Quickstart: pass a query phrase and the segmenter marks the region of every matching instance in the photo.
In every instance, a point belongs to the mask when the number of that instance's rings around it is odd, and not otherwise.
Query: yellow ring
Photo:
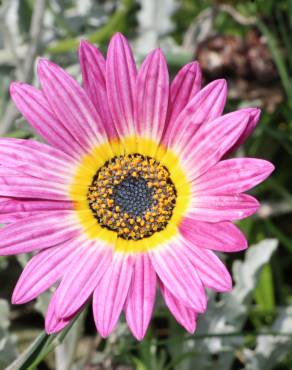
[[[117,140],[113,140],[104,144],[95,147],[87,154],[82,157],[76,168],[76,172],[70,185],[69,193],[74,205],[78,219],[84,231],[89,239],[100,239],[112,245],[116,251],[129,253],[138,252],[144,252],[154,248],[164,243],[172,237],[177,234],[179,225],[183,216],[184,216],[190,203],[191,193],[190,184],[185,173],[181,167],[178,156],[171,150],[163,147],[153,140],[134,136],[125,138],[121,141]],[[95,217],[88,204],[87,198],[88,190],[97,171],[107,161],[116,156],[138,153],[142,155],[152,157],[168,169],[173,183],[176,189],[177,195],[176,204],[173,210],[172,216],[167,226],[162,230],[146,238],[138,240],[127,240],[117,237],[117,233],[100,226]]]

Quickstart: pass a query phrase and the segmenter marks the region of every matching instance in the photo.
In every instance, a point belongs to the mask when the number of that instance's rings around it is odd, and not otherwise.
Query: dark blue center
[[[129,176],[114,187],[113,192],[113,196],[115,204],[118,205],[123,213],[126,213],[133,217],[142,216],[149,209],[150,209],[153,202],[153,189],[149,188],[145,179],[141,177],[137,178]]]

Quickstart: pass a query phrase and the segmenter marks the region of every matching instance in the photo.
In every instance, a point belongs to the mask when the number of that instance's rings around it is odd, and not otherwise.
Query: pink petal
[[[238,140],[230,150],[225,154],[227,155],[231,153],[241,146],[251,134],[254,130],[259,120],[261,112],[260,109],[250,108],[244,108],[240,110],[243,111],[250,113],[250,117],[247,125],[246,128]]]
[[[170,127],[176,119],[180,113],[185,107],[190,100],[200,91],[201,85],[202,76],[199,64],[196,62],[191,62],[182,67],[176,76],[171,84],[170,93],[170,103],[169,123]]]
[[[90,98],[98,112],[102,120],[102,122],[109,138],[113,138],[117,136],[115,128],[113,124],[107,100],[106,81],[105,77],[106,71],[106,63],[104,58],[100,51],[95,46],[84,40],[82,40],[80,44],[79,53],[79,57],[83,80],[84,88],[87,94]]]
[[[72,175],[72,170],[68,164],[69,157],[65,160],[66,156],[61,152],[44,144],[34,142],[33,140],[25,140],[4,138],[0,140],[0,163],[3,167],[12,168],[20,173],[46,180],[62,183],[68,183]]]
[[[140,69],[137,78],[136,92],[135,109],[135,114],[136,130],[139,135],[154,139],[159,141],[163,132],[167,113],[169,92],[169,79],[167,65],[165,58],[160,49],[156,49],[147,56]]]
[[[70,127],[67,129],[61,119],[60,122],[52,111],[43,93],[32,86],[21,83],[15,83],[15,82],[10,85],[10,94],[18,109],[39,135],[43,137],[48,143],[74,157],[78,157],[83,151],[78,141],[71,132]]]
[[[32,139],[27,139],[5,138],[1,138],[1,144],[8,146],[12,148],[17,146],[23,148],[24,151],[32,151],[35,155],[39,152],[41,152],[41,155],[49,161],[53,161],[53,165],[60,166],[60,165],[65,166],[64,171],[67,170],[67,166],[69,168],[68,162],[74,163],[74,159],[59,149]],[[51,163],[46,164],[51,167]]]
[[[238,195],[200,195],[194,198],[193,203],[187,216],[197,221],[214,222],[237,220],[245,218],[251,215],[257,211],[259,207],[258,201],[253,197],[249,195],[245,194],[240,194]]]
[[[54,246],[76,237],[79,232],[74,224],[71,211],[51,211],[50,213],[33,216],[27,218],[6,226],[0,230],[0,237],[1,241],[0,250],[0,255],[10,255],[30,252],[35,250],[39,250]]]
[[[199,124],[203,122],[211,121],[218,117],[222,114],[226,102],[227,94],[227,85],[225,79],[220,79],[214,81],[210,83],[197,93],[188,103],[177,119],[178,122],[183,122],[187,120],[195,124]]]
[[[0,167],[0,196],[10,197],[32,198],[58,200],[65,201],[69,200],[68,195],[68,191],[64,185],[50,181],[24,175],[20,174],[16,171],[11,169]]]
[[[222,116],[206,124],[201,125],[201,126],[194,136],[188,134],[186,138],[189,138],[187,140],[183,139],[179,144],[180,150],[180,155],[182,158],[182,162],[186,169],[188,177],[192,180],[206,172],[210,168],[216,164],[229,149],[238,139],[244,130],[249,119],[249,114],[241,111],[237,111]],[[190,125],[189,128],[191,130]]]
[[[64,275],[60,284],[57,290],[56,302],[55,307],[55,312],[58,317],[68,317],[74,314],[87,300],[93,292],[100,280],[104,275],[110,266],[112,255],[112,249],[108,246],[98,245],[98,242],[88,242],[84,241],[82,247],[77,255],[75,256]]]
[[[175,297],[185,305],[194,309],[199,312],[204,312],[206,308],[207,302],[206,296],[200,279],[195,269],[189,260],[186,247],[178,240],[174,242],[171,242],[168,246],[157,249],[153,249],[149,253],[154,269],[162,282],[170,291]]]
[[[38,75],[46,98],[52,110],[57,117],[73,135],[75,139],[86,152],[91,147],[103,142],[104,138],[104,132],[101,120],[95,108],[83,89],[78,84],[74,79],[61,68],[55,64],[45,59],[40,59],[38,65]]]
[[[41,251],[31,259],[25,267],[18,281],[13,293],[12,300],[12,304],[22,304],[32,300],[49,288],[63,275],[71,261],[73,257],[79,249],[74,246],[74,241],[69,240],[69,241],[55,247]]]
[[[133,334],[138,340],[142,340],[145,335],[147,329],[150,321],[155,300],[156,288],[156,274],[153,268],[150,260],[147,254],[137,254],[135,257],[133,274],[131,283],[125,305],[125,310],[127,322]]]
[[[194,186],[194,190],[196,194],[216,195],[221,194],[236,194],[241,193],[250,189],[262,182],[273,172],[274,166],[269,162],[261,159],[245,158],[237,158],[233,159],[225,160],[219,162],[203,175],[198,178],[193,182]]]
[[[116,129],[120,137],[133,134],[135,133],[134,128],[134,100],[136,77],[136,68],[132,52],[126,39],[122,34],[118,33],[112,37],[109,45],[106,62],[106,82],[109,106]]]
[[[170,130],[169,137],[169,146],[175,145],[183,140],[187,140],[193,137],[194,133],[198,130],[202,123],[206,123],[213,120],[221,115],[223,111],[227,96],[227,88],[226,81],[222,79],[223,80],[216,80],[206,86],[195,95],[188,103],[173,123],[168,129]]]
[[[129,255],[120,255],[116,253],[114,256],[111,267],[106,271],[101,281],[95,290],[93,296],[93,312],[96,326],[98,331],[102,337],[107,337],[113,330],[117,322],[124,305],[129,289],[133,271],[133,258]]]
[[[191,243],[200,248],[204,248],[211,249],[224,252],[235,252],[247,249],[247,242],[245,237],[241,231],[234,225],[230,222],[222,222],[212,223],[196,221],[189,217],[185,217],[180,224],[179,229],[184,238],[188,240]]]
[[[174,316],[178,323],[184,327],[189,333],[193,334],[196,329],[196,323],[198,315],[194,309],[185,306],[161,283],[160,285],[160,289],[165,302],[173,316]]]
[[[36,216],[42,213],[46,213],[50,211],[67,210],[72,210],[73,206],[72,202],[68,201],[61,201],[39,200],[20,198],[12,198],[0,197],[0,223],[14,222],[24,218],[32,216]]]
[[[70,317],[64,318],[58,318],[56,315],[55,310],[56,292],[54,293],[52,297],[49,304],[45,319],[45,329],[47,333],[48,334],[52,334],[61,331],[64,327],[68,325],[73,318],[74,318],[75,314]]]
[[[224,265],[216,255],[211,251],[207,249],[201,248],[196,247],[193,243],[185,242],[188,247],[188,255],[189,259],[196,269],[201,280],[204,286],[212,289],[219,292],[226,292],[232,290],[232,279],[228,271]]]

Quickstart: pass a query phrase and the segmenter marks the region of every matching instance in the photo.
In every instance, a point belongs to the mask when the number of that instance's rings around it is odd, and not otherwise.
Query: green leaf
[[[22,366],[24,366],[30,362],[28,361],[44,347],[48,340],[49,336],[42,332],[26,350],[8,367],[7,366],[6,370],[26,369]]]
[[[18,20],[21,33],[24,34],[22,33],[28,34],[30,29],[32,15],[34,3],[34,1],[30,0],[23,0],[18,2]]]
[[[27,349],[8,367],[7,366],[6,370],[33,370],[37,368],[37,367],[55,347],[62,343],[62,342],[74,324],[75,324],[81,313],[81,311],[72,321],[69,325],[60,332],[55,334],[49,335],[43,331]]]
[[[127,19],[128,14],[134,4],[134,0],[123,0],[122,4],[120,9],[113,14],[108,20],[106,24],[95,32],[89,35],[85,36],[87,40],[93,43],[99,44],[107,41],[114,33],[118,32],[122,32],[126,31],[126,26],[125,19]],[[52,46],[48,47],[47,51],[50,53],[55,54],[68,52],[74,50],[78,47],[79,43],[79,38],[73,38],[71,39],[65,39],[60,41]]]
[[[272,310],[275,309],[275,303],[274,288],[272,271],[271,266],[270,264],[266,264],[263,269],[260,275],[257,287],[254,294],[254,297],[257,304],[260,308],[268,310]]]
[[[136,370],[147,370],[147,368],[140,359],[139,359],[135,357],[133,358],[133,362],[134,362],[136,366]]]
[[[276,225],[276,224],[269,219],[265,219],[264,221],[267,226],[268,226],[269,230],[282,244],[291,254],[292,251],[292,239],[283,233]]]
[[[288,98],[288,104],[291,108],[292,104],[292,93],[291,82],[284,55],[279,46],[279,41],[277,38],[261,20],[258,20],[258,26],[261,31],[266,38],[271,53],[279,73],[283,87],[285,91]]]

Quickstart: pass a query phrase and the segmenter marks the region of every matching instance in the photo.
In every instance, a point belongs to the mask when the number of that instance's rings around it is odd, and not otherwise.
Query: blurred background
[[[268,159],[277,166],[273,177],[252,192],[260,199],[262,206],[258,214],[238,224],[245,233],[251,246],[247,252],[224,256],[226,263],[233,272],[234,290],[229,294],[220,295],[209,292],[209,302],[207,314],[199,316],[197,332],[193,335],[186,334],[170,315],[159,298],[150,329],[144,341],[139,343],[132,338],[123,320],[108,340],[103,340],[97,335],[90,310],[85,311],[68,331],[48,338],[43,332],[43,317],[51,292],[43,294],[36,302],[20,306],[11,306],[10,300],[14,285],[28,256],[0,258],[0,369],[7,369],[82,370],[205,370],[209,369],[224,370],[240,369],[257,370],[292,370],[292,175],[292,0],[237,0],[231,1],[183,0],[1,0],[0,10],[0,135],[21,138],[35,137],[27,123],[21,118],[10,100],[8,92],[10,81],[17,80],[38,85],[35,73],[35,60],[40,54],[63,66],[80,81],[80,72],[76,51],[81,37],[96,44],[104,53],[111,35],[120,30],[130,39],[138,65],[151,49],[160,46],[166,55],[172,77],[182,65],[195,59],[199,61],[203,71],[204,84],[213,79],[224,78],[228,79],[229,97],[225,112],[246,106],[259,106],[262,110],[261,121],[255,132],[237,154]]]

